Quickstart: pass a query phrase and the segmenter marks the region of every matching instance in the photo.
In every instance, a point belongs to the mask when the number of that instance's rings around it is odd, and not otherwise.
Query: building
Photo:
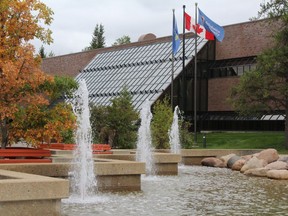
[[[206,41],[198,37],[197,42],[197,83],[196,88],[197,126],[197,130],[284,130],[284,116],[281,110],[274,113],[263,113],[259,116],[243,117],[238,115],[227,101],[230,88],[239,82],[239,77],[244,73],[255,68],[257,55],[273,45],[273,32],[277,29],[277,25],[271,23],[267,20],[259,20],[225,26],[225,37],[222,43],[215,41]],[[110,99],[118,95],[125,85],[133,96],[133,104],[138,110],[146,99],[153,103],[167,95],[170,99],[171,92],[172,62],[171,36],[158,38],[151,33],[140,37],[138,42],[128,44],[44,59],[42,67],[45,72],[53,74],[73,76],[77,79],[85,79],[89,92],[90,101],[95,104],[110,105]],[[187,33],[185,37],[185,54],[181,51],[183,46],[183,39],[180,48],[175,57],[173,75],[173,102],[174,106],[178,105],[188,119],[193,121],[194,105],[194,67],[195,39],[193,33]]]

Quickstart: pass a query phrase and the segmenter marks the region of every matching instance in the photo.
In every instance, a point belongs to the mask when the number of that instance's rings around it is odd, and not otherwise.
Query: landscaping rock
[[[263,159],[259,159],[259,158],[253,156],[250,160],[246,161],[246,162],[243,166],[240,171],[243,173],[247,170],[252,169],[259,168],[263,168],[267,165],[267,161]]]
[[[223,161],[218,158],[212,157],[208,157],[203,159],[202,158],[201,165],[205,166],[214,167],[218,167],[222,168],[226,167],[226,166]]]
[[[283,156],[279,158],[278,161],[282,161],[288,163],[288,156]]]
[[[232,157],[236,156],[236,154],[229,154],[221,157],[220,158],[224,163],[225,165],[226,163],[226,167],[228,162]]]
[[[250,176],[265,177],[267,177],[267,172],[270,170],[263,168],[258,168],[254,169],[250,169],[245,171],[244,174]]]
[[[237,161],[241,159],[241,157],[237,155],[235,155],[229,159],[227,163],[227,167],[229,168],[233,168],[232,167],[236,161]]]
[[[231,168],[232,170],[236,171],[240,171],[242,167],[243,167],[246,162],[246,160],[244,159],[240,159],[236,161]]]
[[[246,160],[246,161],[250,160],[253,156],[253,155],[245,155],[243,156],[240,157]],[[254,156],[255,156],[256,155],[254,155]]]
[[[269,170],[267,173],[267,177],[273,179],[284,180],[288,180],[288,170]]]
[[[274,162],[273,162],[265,166],[266,169],[273,170],[287,170],[288,168],[288,163],[281,161],[276,161]]]
[[[268,149],[261,151],[257,157],[259,159],[263,159],[263,160],[267,161],[268,164],[278,160],[279,158],[279,156],[277,150],[271,148],[269,149]]]

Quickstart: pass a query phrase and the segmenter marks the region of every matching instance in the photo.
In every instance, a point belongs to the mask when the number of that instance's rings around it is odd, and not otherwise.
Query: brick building
[[[238,116],[227,101],[229,90],[239,82],[239,77],[244,73],[255,68],[257,55],[273,45],[273,32],[277,30],[277,25],[271,23],[267,20],[260,20],[225,26],[225,37],[222,43],[215,41],[208,41],[198,38],[197,53],[197,123],[197,130],[284,130],[284,117],[281,110],[274,113],[264,113],[260,116],[242,117]],[[153,103],[166,95],[171,96],[171,70],[172,66],[171,47],[171,37],[156,38],[152,33],[140,37],[138,42],[112,47],[54,57],[44,59],[42,67],[45,72],[52,74],[73,76],[77,79],[85,79],[88,87],[90,100],[94,104],[109,105],[110,99],[118,95],[125,85],[132,95],[134,105],[138,110],[146,99]],[[178,105],[184,112],[187,118],[193,121],[194,105],[194,67],[195,40],[193,33],[187,33],[185,39],[185,55],[180,50],[175,57],[173,77],[173,102],[174,106]],[[183,39],[180,46],[181,50],[183,46]]]

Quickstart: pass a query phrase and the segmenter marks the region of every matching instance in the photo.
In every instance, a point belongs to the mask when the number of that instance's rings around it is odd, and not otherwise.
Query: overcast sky
[[[47,53],[51,51],[56,55],[62,55],[77,52],[79,52],[90,44],[93,32],[96,24],[103,24],[106,46],[111,46],[117,38],[127,35],[131,38],[131,42],[136,42],[141,35],[148,33],[152,33],[159,37],[167,36],[171,35],[172,29],[172,9],[175,9],[176,16],[179,32],[182,33],[182,12],[183,5],[186,5],[186,12],[194,17],[195,5],[196,1],[188,0],[41,0],[54,11],[54,20],[50,28],[53,33],[54,44],[44,46]],[[248,21],[250,17],[256,16],[260,6],[265,0],[197,0],[198,6],[210,19],[223,26]],[[33,42],[37,52],[42,44],[38,41]]]

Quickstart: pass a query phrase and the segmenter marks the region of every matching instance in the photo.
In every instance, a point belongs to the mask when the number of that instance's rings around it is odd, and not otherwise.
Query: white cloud
[[[185,3],[186,11],[193,16],[195,9],[194,10],[195,1],[187,0],[117,0],[59,0],[41,0],[54,11],[54,20],[50,28],[53,32],[54,43],[50,46],[44,45],[47,52],[53,51],[57,55],[67,54],[73,52],[80,52],[84,47],[89,46],[92,36],[93,31],[96,25],[102,23],[104,27],[106,41],[106,45],[110,46],[116,39],[126,35],[130,36],[132,41],[137,41],[142,34],[153,33],[158,37],[171,35],[172,21],[172,9],[175,8],[179,31],[181,30],[182,22],[182,8]],[[206,0],[200,3],[198,0],[198,5],[205,14],[220,25],[225,25],[248,21],[250,17],[256,16],[260,4],[264,0]],[[40,41],[35,41],[34,44],[37,51],[41,45]]]

